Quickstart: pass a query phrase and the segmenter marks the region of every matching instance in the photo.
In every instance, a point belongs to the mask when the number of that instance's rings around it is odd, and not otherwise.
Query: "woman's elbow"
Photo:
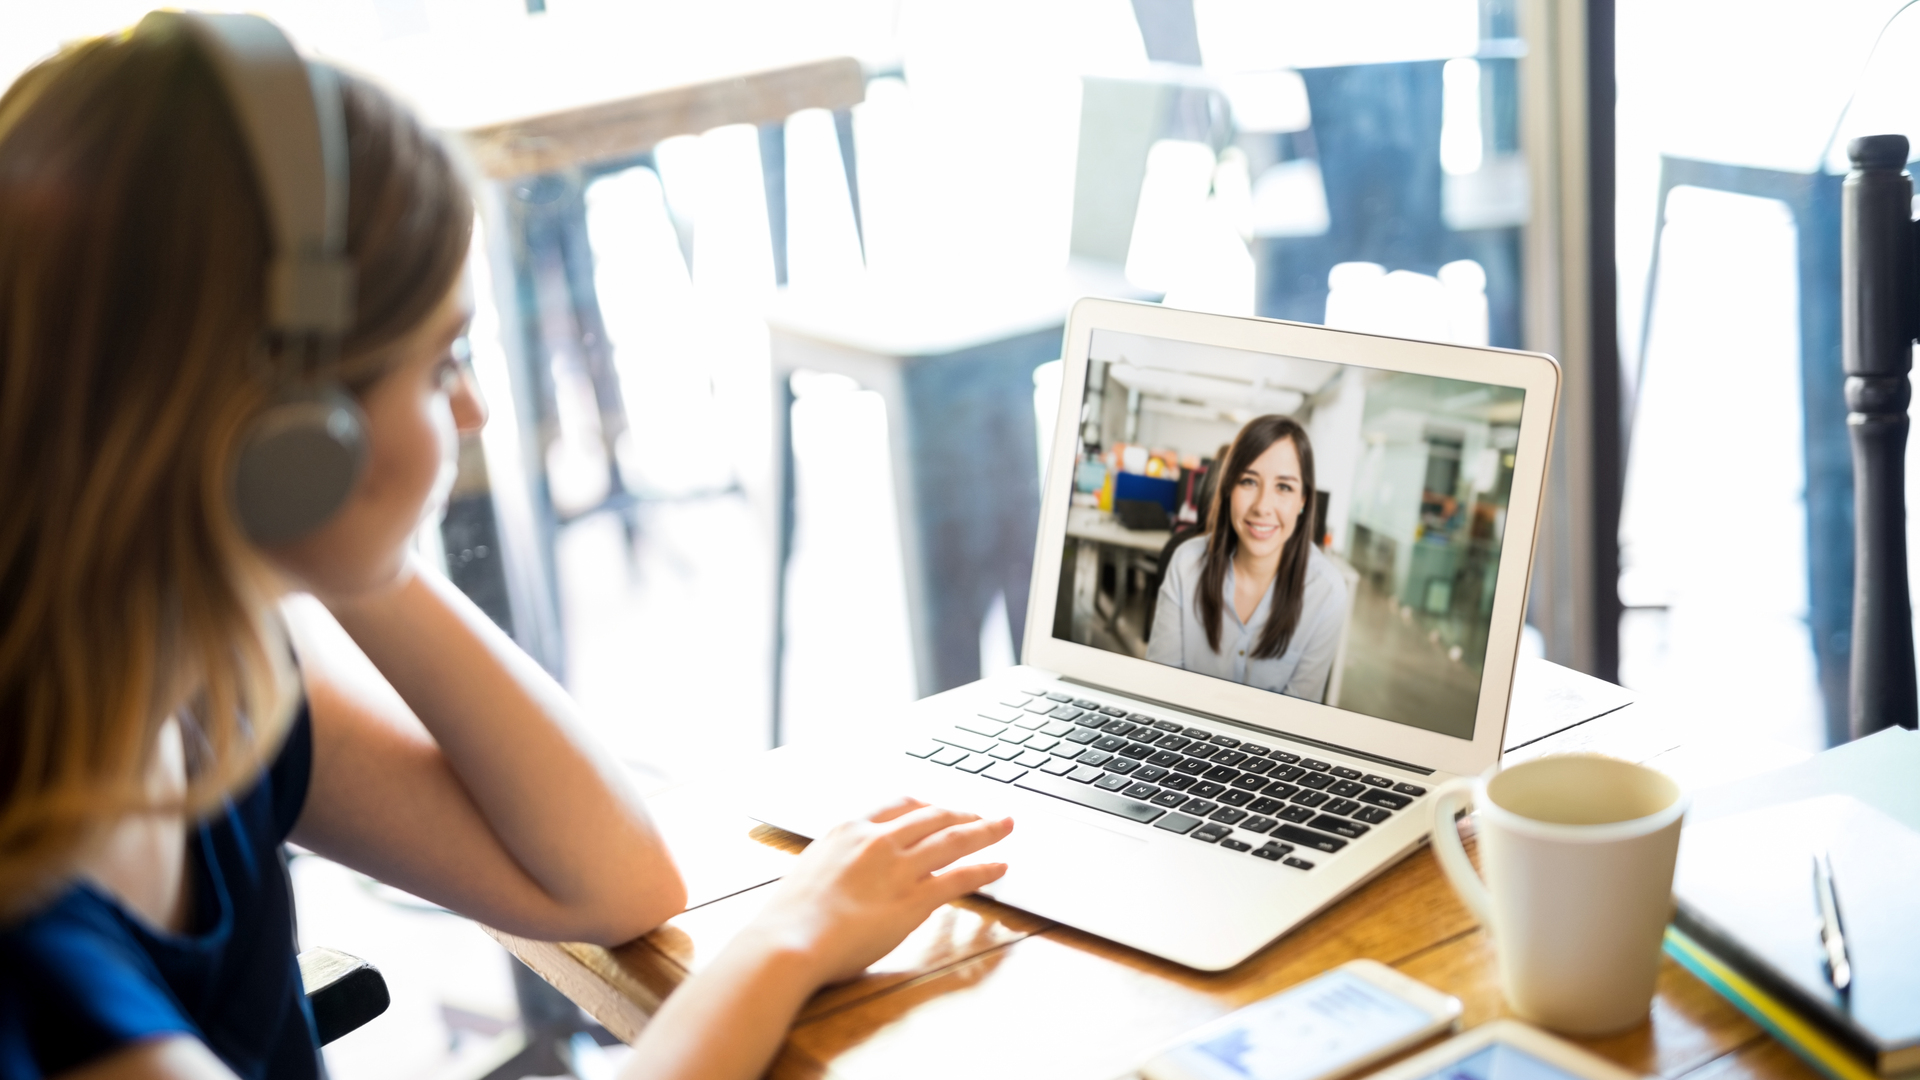
[[[619,945],[649,933],[687,909],[688,892],[684,881],[676,868],[669,864],[655,869],[645,882],[622,890],[599,906],[604,909],[591,919],[578,940],[608,946]]]

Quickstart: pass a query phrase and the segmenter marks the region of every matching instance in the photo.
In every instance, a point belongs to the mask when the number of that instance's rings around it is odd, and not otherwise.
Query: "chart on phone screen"
[[[1223,1030],[1205,1034],[1189,1045],[1188,1062],[1202,1066],[1211,1075],[1269,1080],[1306,1080],[1329,1073],[1421,1028],[1431,1020],[1422,1010],[1349,973],[1337,970],[1253,1009]]]

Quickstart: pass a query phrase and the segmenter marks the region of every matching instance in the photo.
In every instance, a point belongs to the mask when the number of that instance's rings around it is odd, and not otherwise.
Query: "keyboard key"
[[[1356,839],[1368,832],[1370,827],[1362,823],[1330,815],[1323,814],[1307,824],[1314,828],[1350,839]]]
[[[1154,827],[1178,833],[1187,833],[1200,823],[1200,819],[1179,813],[1167,813],[1154,822]]]
[[[1038,768],[1057,760],[1044,753],[1035,750],[1027,749],[1022,752],[1014,761],[1023,767],[1030,768]]]
[[[1099,737],[1098,732],[1088,729],[1081,728],[1067,731],[1064,736],[1070,742],[1083,745],[1095,742]]]
[[[1226,790],[1224,786],[1216,782],[1203,780],[1193,785],[1189,792],[1195,797],[1212,799]]]
[[[1331,769],[1332,774],[1338,777],[1349,780],[1360,780],[1363,774],[1359,771],[1348,767],[1336,766]]]
[[[1183,812],[1202,817],[1209,815],[1219,808],[1218,804],[1197,798],[1190,798],[1181,808]]]
[[[1209,816],[1209,820],[1230,825],[1237,823],[1248,816],[1245,811],[1230,806],[1223,807]]]
[[[1257,857],[1271,861],[1277,862],[1283,859],[1287,853],[1293,850],[1292,846],[1270,842],[1251,853]]]
[[[1317,807],[1328,801],[1329,797],[1325,793],[1303,789],[1294,795],[1289,801],[1296,804],[1312,807]]]
[[[1205,772],[1209,767],[1206,762],[1192,758],[1182,758],[1174,767],[1176,771],[1185,774],[1195,776]]]
[[[1240,746],[1240,739],[1225,734],[1212,736],[1209,741],[1215,745],[1221,746],[1230,749]]]
[[[1153,821],[1166,813],[1160,808],[1097,789],[1040,773],[1030,773],[1016,782],[1016,786],[1142,823]]]
[[[1183,730],[1183,734],[1191,739],[1204,742],[1212,737],[1212,733],[1198,728],[1189,727]]]
[[[1179,751],[1191,744],[1192,740],[1178,734],[1169,734],[1159,738],[1154,745],[1163,749],[1171,751]]]
[[[1105,724],[1108,718],[1094,711],[1085,711],[1073,719],[1074,723],[1083,727],[1097,730]]]
[[[1239,778],[1242,774],[1237,770],[1223,766],[1216,765],[1210,768],[1206,773],[1202,774],[1205,779],[1225,784],[1230,783]]]
[[[1280,809],[1284,804],[1278,799],[1271,797],[1261,797],[1249,804],[1249,809],[1255,814],[1270,814]]]
[[[1266,833],[1278,823],[1275,819],[1263,816],[1252,816],[1239,824],[1242,829],[1255,833]]]
[[[1317,814],[1312,808],[1298,805],[1289,805],[1282,808],[1276,816],[1284,820],[1299,823],[1311,821]]]
[[[1109,773],[1095,782],[1095,786],[1103,790],[1112,791],[1120,791],[1130,786],[1131,782],[1126,776]]]
[[[1222,749],[1209,743],[1197,743],[1188,747],[1184,752],[1190,758],[1203,760],[1209,759]]]
[[[1351,780],[1341,780],[1333,784],[1328,790],[1334,795],[1346,798],[1351,798],[1358,795],[1367,789],[1365,785]]]
[[[1003,743],[996,745],[989,749],[988,754],[999,760],[1009,760],[1020,755],[1023,751],[1020,747]]]
[[[1101,750],[1090,748],[1083,752],[1077,760],[1085,765],[1102,766],[1112,758],[1111,754]]]
[[[1335,799],[1323,807],[1325,813],[1343,816],[1351,816],[1354,811],[1361,809],[1361,804],[1348,799]]]
[[[1026,715],[1019,708],[996,705],[983,706],[977,710],[977,715],[987,720],[1007,724],[1012,723]]]
[[[1096,749],[1109,752],[1117,751],[1127,745],[1127,740],[1116,735],[1102,735],[1091,744]]]
[[[1020,692],[1010,692],[998,700],[1000,705],[1015,709],[1022,709],[1029,703],[1033,695]]]
[[[1334,784],[1333,778],[1326,774],[1314,773],[1308,773],[1299,778],[1299,785],[1311,789],[1322,790]]]
[[[1245,852],[1250,851],[1252,845],[1243,841],[1230,837],[1219,840],[1219,846],[1224,849],[1232,850],[1238,852]]]
[[[1367,806],[1355,811],[1350,815],[1356,819],[1371,824],[1381,824],[1388,820],[1391,816],[1390,812],[1382,808]]]
[[[933,732],[932,738],[943,743],[964,748],[977,753],[984,752],[995,744],[993,740],[982,736],[952,729]]]
[[[1146,759],[1151,764],[1163,767],[1169,767],[1177,765],[1182,759],[1181,755],[1168,750],[1160,750],[1155,752]]]
[[[1044,752],[1051,751],[1060,744],[1060,740],[1051,736],[1040,734],[1032,734],[1023,745],[1031,749]]]
[[[1168,773],[1165,768],[1151,764],[1141,766],[1134,775],[1138,779],[1148,783],[1156,783]]]
[[[1230,835],[1232,830],[1227,826],[1216,824],[1206,824],[1190,832],[1188,837],[1207,843],[1214,843]]]
[[[1284,865],[1303,870],[1310,870],[1314,868],[1315,864],[1309,861],[1296,857],[1288,857],[1282,860]]]
[[[1041,698],[1026,705],[1024,711],[1036,714],[1044,714],[1049,713],[1057,706],[1051,701],[1045,698]]]
[[[1268,782],[1266,778],[1257,774],[1246,773],[1241,775],[1232,782],[1231,787],[1251,792],[1259,790],[1266,786]]]
[[[1182,725],[1171,721],[1157,719],[1152,721],[1153,725],[1156,729],[1172,733],[1178,733],[1184,730]]]
[[[1024,713],[1011,722],[1016,726],[1031,731],[1038,731],[1045,727],[1049,721],[1044,717]]]
[[[1063,737],[1075,730],[1074,726],[1066,722],[1054,720],[1048,720],[1039,730],[1046,735],[1054,737]]]
[[[1236,766],[1250,757],[1242,751],[1229,749],[1215,753],[1210,759],[1214,764],[1230,767]]]
[[[961,771],[972,773],[979,773],[996,763],[995,759],[982,754],[973,754],[963,761],[954,766]]]
[[[1050,700],[1060,703],[1067,703],[1073,700],[1071,695],[1056,691],[1046,693],[1045,697]]]
[[[1308,769],[1320,772],[1328,772],[1332,767],[1329,763],[1315,759],[1307,758],[1303,758],[1298,761],[1299,764]]]
[[[1096,767],[1081,764],[1065,776],[1069,779],[1084,784],[1090,784],[1105,775],[1103,771]]]
[[[1404,795],[1416,797],[1426,794],[1426,789],[1409,783],[1399,783],[1394,785],[1393,790]]]
[[[1217,796],[1217,800],[1228,805],[1237,806],[1245,805],[1253,799],[1253,793],[1239,789],[1230,789]]]
[[[1032,734],[1032,732],[1015,728],[1004,731],[998,738],[1003,742],[1013,744],[1023,744],[1028,741]]]
[[[1269,775],[1274,779],[1291,783],[1295,782],[1305,775],[1305,771],[1297,766],[1282,765],[1275,768]]]
[[[1271,753],[1271,748],[1262,745],[1251,743],[1242,743],[1240,749],[1250,755],[1258,757],[1265,757]]]
[[[1028,770],[1010,762],[999,762],[984,770],[980,775],[1005,783],[1011,783],[1025,776]]]
[[[1301,846],[1328,853],[1336,852],[1348,845],[1346,840],[1312,831],[1290,824],[1282,824],[1277,826],[1272,835],[1277,839],[1282,839]]]
[[[1388,778],[1372,774],[1367,774],[1362,777],[1363,782],[1372,786],[1384,788],[1390,788],[1394,782]]]
[[[1264,775],[1275,769],[1278,763],[1266,758],[1254,758],[1239,766],[1246,772],[1257,775]]]
[[[1127,717],[1127,710],[1121,707],[1108,705],[1110,706],[1101,706],[1100,711],[1110,716],[1117,717]]]
[[[1116,756],[1104,763],[1103,767],[1110,772],[1124,774],[1131,773],[1139,767],[1139,763],[1131,758]]]
[[[1163,791],[1158,795],[1152,797],[1149,801],[1162,807],[1176,808],[1182,805],[1187,801],[1187,797],[1180,791]]]
[[[1155,752],[1152,747],[1146,744],[1135,742],[1130,742],[1118,752],[1127,757],[1137,760],[1142,760],[1152,756]]]
[[[1394,810],[1402,810],[1413,801],[1406,795],[1374,789],[1364,793],[1358,798],[1361,802]]]
[[[930,740],[926,740],[908,748],[904,751],[910,756],[924,759],[930,757],[942,749],[942,745]]]
[[[1058,758],[1054,758],[1047,763],[1038,767],[1043,772],[1057,776],[1061,776],[1072,771],[1076,766],[1074,762]]]
[[[1299,755],[1284,751],[1274,750],[1271,756],[1284,764],[1292,765],[1298,763],[1302,760]]]
[[[1098,710],[1102,707],[1100,702],[1089,699],[1076,699],[1072,702],[1077,707],[1088,710]]]
[[[949,745],[927,759],[941,765],[952,765],[969,757],[967,751]]]
[[[1102,730],[1115,735],[1125,736],[1137,730],[1137,725],[1123,719],[1112,719],[1102,726]]]
[[[1281,781],[1273,781],[1261,789],[1263,794],[1279,799],[1285,799],[1290,797],[1300,790],[1298,787]]]
[[[1156,796],[1162,794],[1161,789],[1147,783],[1135,782],[1124,789],[1124,794],[1131,798],[1149,802]]]
[[[1048,715],[1060,720],[1075,721],[1082,715],[1082,710],[1070,705],[1060,705],[1052,710]]]
[[[1196,782],[1195,778],[1186,774],[1175,772],[1167,775],[1155,782],[1162,786],[1176,790],[1184,791]]]
[[[1085,752],[1085,748],[1070,742],[1058,743],[1050,752],[1054,756],[1067,759],[1075,759]]]

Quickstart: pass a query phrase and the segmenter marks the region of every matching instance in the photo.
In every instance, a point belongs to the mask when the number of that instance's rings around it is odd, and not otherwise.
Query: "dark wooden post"
[[[1862,137],[1848,144],[1852,167],[1842,191],[1842,316],[1845,393],[1854,464],[1856,569],[1854,598],[1850,708],[1851,733],[1855,738],[1894,725],[1912,728],[1916,725],[1916,671],[1906,555],[1904,457],[1909,425],[1911,351],[1916,329],[1914,311],[1914,226],[1911,218],[1912,182],[1905,170],[1909,141],[1899,134]]]

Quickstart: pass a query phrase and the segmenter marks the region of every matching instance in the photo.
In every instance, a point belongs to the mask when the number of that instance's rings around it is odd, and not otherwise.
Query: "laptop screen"
[[[1053,632],[1055,638],[1465,739],[1473,738],[1524,399],[1521,389],[1094,329],[1091,339]]]

